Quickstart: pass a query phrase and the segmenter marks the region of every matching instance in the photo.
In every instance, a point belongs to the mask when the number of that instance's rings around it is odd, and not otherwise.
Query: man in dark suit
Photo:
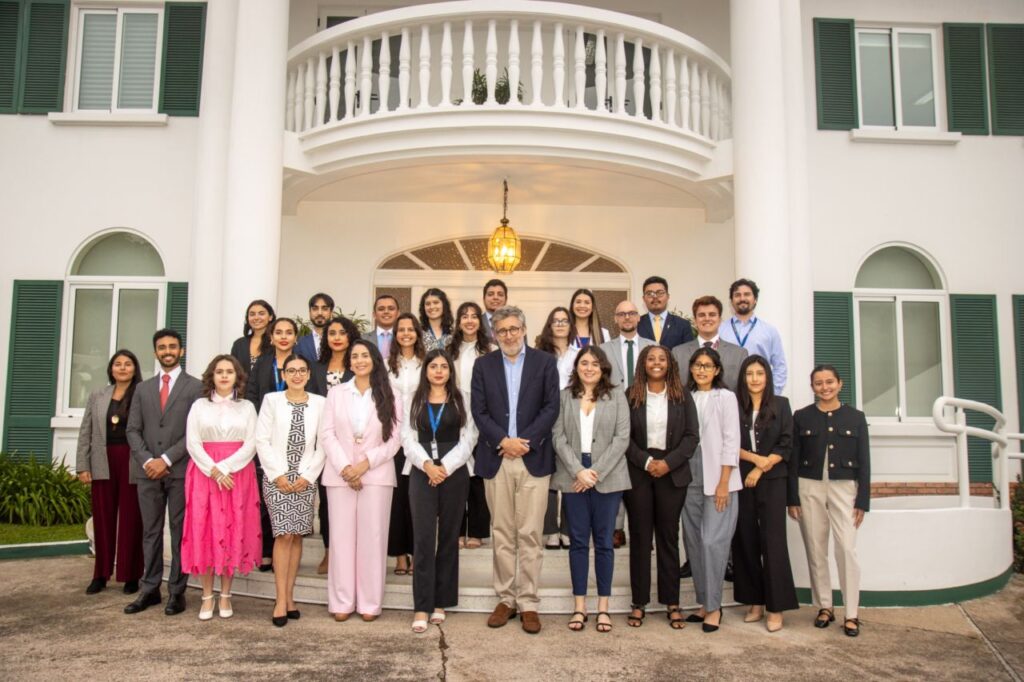
[[[375,327],[361,337],[377,346],[386,363],[391,344],[394,339],[394,326],[400,311],[399,301],[391,294],[379,294],[374,302],[373,313]]]
[[[495,341],[492,329],[491,317],[496,310],[507,305],[508,293],[506,284],[502,280],[494,278],[488,281],[483,288],[483,304],[484,314],[481,324],[483,330],[486,335]]]
[[[136,484],[143,527],[144,572],[139,597],[124,609],[125,614],[135,614],[161,602],[160,588],[164,560],[163,545],[165,513],[169,514],[172,561],[168,578],[169,597],[164,614],[173,615],[184,612],[187,575],[182,572],[180,552],[185,508],[185,476],[188,457],[185,438],[187,415],[203,387],[200,381],[184,372],[180,364],[184,351],[180,333],[170,329],[161,329],[153,335],[153,347],[161,368],[157,375],[141,383],[134,392],[126,430],[131,453],[130,478]]]
[[[492,515],[495,589],[500,600],[488,620],[489,627],[501,627],[519,610],[524,631],[533,635],[540,631],[538,590],[543,556],[542,537],[550,478],[555,468],[551,432],[560,410],[558,369],[554,356],[526,347],[526,318],[518,307],[506,306],[495,311],[492,319],[499,350],[479,358],[474,365],[472,377],[471,409],[479,434],[475,452],[475,474],[484,478],[486,498]]]
[[[693,339],[693,334],[689,321],[667,311],[670,298],[667,281],[659,276],[650,276],[643,282],[643,295],[648,314],[641,317],[637,329],[640,336],[654,341],[670,349]]]
[[[328,294],[320,292],[313,295],[309,300],[308,304],[311,329],[310,333],[300,337],[296,345],[296,353],[304,357],[311,363],[318,363],[322,335],[326,326],[334,314],[335,303],[333,298]]]

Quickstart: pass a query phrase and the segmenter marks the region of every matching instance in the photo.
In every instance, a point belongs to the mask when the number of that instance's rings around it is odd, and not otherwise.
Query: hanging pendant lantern
[[[509,224],[507,217],[508,193],[507,179],[503,181],[504,188],[503,211],[503,217],[489,240],[488,255],[488,262],[494,271],[500,273],[512,273],[520,263],[522,259],[522,246],[521,241],[513,228]]]

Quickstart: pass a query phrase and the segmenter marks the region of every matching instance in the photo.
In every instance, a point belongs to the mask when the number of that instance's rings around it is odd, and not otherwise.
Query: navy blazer
[[[690,321],[670,313],[666,316],[662,331],[660,344],[670,349],[694,339]],[[649,313],[644,313],[638,323],[637,332],[640,336],[655,341],[652,324]]]
[[[306,358],[309,362],[314,363],[319,362],[319,349],[315,344],[315,337],[310,333],[299,338],[295,348],[296,354]]]
[[[540,477],[552,475],[555,469],[552,430],[559,414],[560,406],[557,361],[553,355],[526,347],[517,408],[517,423],[518,437],[529,440],[531,449],[522,459],[531,476]],[[471,411],[479,433],[475,454],[474,475],[490,480],[497,474],[503,459],[498,450],[499,443],[508,436],[509,414],[508,394],[501,351],[497,350],[480,357],[474,362],[471,387]]]

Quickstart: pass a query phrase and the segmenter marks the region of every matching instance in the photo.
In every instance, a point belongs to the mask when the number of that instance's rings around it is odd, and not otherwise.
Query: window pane
[[[855,287],[911,289],[942,289],[942,284],[937,272],[922,256],[908,249],[896,246],[882,248],[866,259],[858,272],[855,283]]]
[[[154,365],[152,351],[152,334],[161,325],[157,325],[158,291],[154,289],[140,289],[136,290],[122,289],[119,294],[117,328],[117,339],[116,348],[127,348],[133,351],[139,359],[143,377],[148,378],[154,374]]]
[[[941,355],[939,304],[935,302],[921,301],[906,301],[902,303],[904,347],[904,360],[906,372],[906,397],[907,417],[927,417],[931,415],[932,403],[942,394]]]
[[[119,74],[118,108],[130,108],[149,109],[153,108],[153,92],[156,49],[158,15],[154,13],[125,13],[123,17],[120,73]]]
[[[895,126],[893,102],[892,74],[890,36],[882,33],[859,33],[858,37],[859,47],[859,61],[862,101],[862,125]]]
[[[930,34],[900,33],[898,38],[899,44],[899,63],[902,121],[903,125],[922,126],[936,126],[935,111],[931,38]]]
[[[83,408],[91,391],[107,383],[106,366],[109,360],[110,346],[110,332],[112,301],[112,289],[77,289],[75,293],[72,338],[72,351],[70,373],[69,406],[73,408]]]
[[[164,276],[164,269],[161,258],[153,246],[144,238],[134,234],[123,232],[116,232],[99,238],[79,254],[71,269],[71,275],[110,276]]]
[[[78,109],[110,110],[111,106],[116,30],[116,14],[107,14],[85,13],[82,19],[82,51],[80,73]]]
[[[862,301],[859,303],[863,410],[869,416],[897,417],[899,401],[895,301]]]

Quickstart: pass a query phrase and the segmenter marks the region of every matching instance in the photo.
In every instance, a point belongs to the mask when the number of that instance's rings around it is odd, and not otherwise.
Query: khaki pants
[[[539,604],[538,590],[543,558],[543,528],[550,476],[534,477],[527,470],[521,458],[504,458],[495,477],[484,481],[486,498],[491,512],[494,562],[493,566],[494,588],[501,602],[520,611],[537,611]]]
[[[828,557],[829,532],[833,536],[836,561],[845,608],[845,618],[856,618],[858,613],[860,584],[860,570],[855,550],[856,532],[853,522],[854,503],[857,491],[857,482],[850,480],[829,480],[827,466],[821,481],[800,477],[799,482],[799,494],[801,505],[800,527],[807,555],[813,602],[817,608],[832,608],[833,602]]]

